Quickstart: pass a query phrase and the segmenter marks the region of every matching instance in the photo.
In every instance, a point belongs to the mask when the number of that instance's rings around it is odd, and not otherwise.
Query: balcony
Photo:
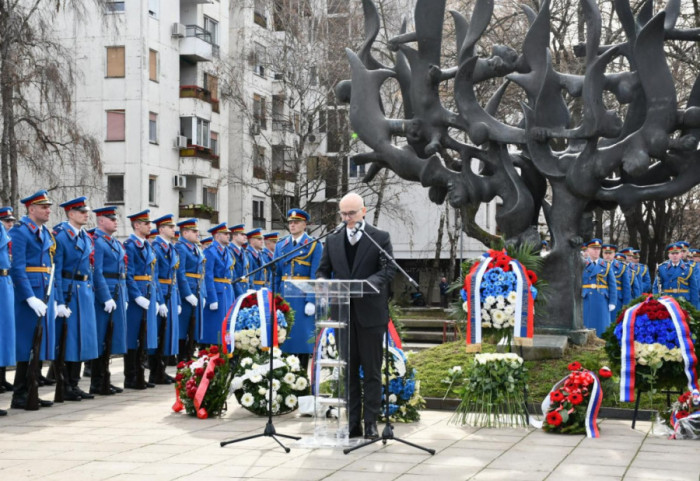
[[[212,40],[211,33],[196,25],[187,25],[185,37],[180,39],[180,56],[192,62],[212,61],[214,56],[214,46],[218,51],[218,46],[212,45]]]
[[[194,85],[185,85],[180,87],[180,116],[200,117],[210,121],[212,112],[219,112],[219,100],[212,97],[210,90]]]
[[[220,169],[220,159],[219,155],[214,154],[211,149],[205,147],[193,145],[190,145],[186,148],[180,148],[180,157],[179,174],[201,178],[209,178],[212,174],[211,169]]]
[[[293,132],[294,130],[291,122],[286,120],[276,120],[273,116],[272,125],[272,130],[279,132]]]
[[[196,218],[209,220],[214,225],[219,223],[219,213],[211,207],[203,204],[185,204],[179,206],[179,210],[178,214],[180,218]]]

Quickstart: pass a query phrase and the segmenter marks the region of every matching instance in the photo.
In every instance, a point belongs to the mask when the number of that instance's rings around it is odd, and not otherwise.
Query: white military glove
[[[115,301],[112,298],[104,303],[104,310],[106,313],[110,313],[115,310],[117,306]]]
[[[68,318],[72,313],[72,311],[64,304],[59,304],[56,309],[56,313],[57,317]]]
[[[209,307],[210,310],[214,311],[218,310],[218,302],[213,302],[215,303],[211,303]]]
[[[182,306],[180,305],[178,305],[178,315],[180,315],[182,311]]]
[[[206,298],[202,299],[202,308],[206,307],[206,299],[204,299]]]
[[[309,302],[308,301],[305,305],[304,312],[306,316],[313,316],[315,313],[315,306],[313,303]]]
[[[191,295],[186,296],[185,300],[193,307],[195,307],[198,305],[198,301],[197,297],[193,294],[189,294]]]
[[[167,317],[168,312],[168,308],[167,305],[163,304],[157,304],[157,311],[159,316],[163,317]]]
[[[135,302],[144,310],[148,310],[151,301],[142,296],[137,296],[139,297],[135,298]]]
[[[125,304],[125,310],[129,308],[128,307],[129,303],[127,301]]]
[[[616,305],[612,304],[609,304],[609,310],[611,313],[614,309],[615,311]]]
[[[46,315],[47,307],[45,303],[36,297],[32,296],[26,300],[26,301],[29,306],[35,313],[38,317],[42,317]]]

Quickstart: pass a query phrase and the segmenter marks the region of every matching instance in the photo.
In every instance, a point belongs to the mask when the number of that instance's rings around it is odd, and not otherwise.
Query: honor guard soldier
[[[93,210],[96,216],[97,226],[93,233],[94,249],[94,266],[95,308],[97,323],[98,357],[92,364],[90,393],[108,395],[124,391],[110,383],[109,357],[114,354],[121,355],[127,353],[127,325],[126,316],[128,296],[126,281],[127,264],[126,253],[121,243],[113,237],[118,227],[117,207],[109,206]]]
[[[231,235],[225,223],[222,223],[208,230],[214,239],[210,246],[203,251],[206,259],[205,280],[208,307],[204,311],[204,319],[201,342],[205,344],[222,344],[222,321],[235,300],[232,282],[234,262],[231,251],[228,247]]]
[[[177,355],[179,351],[179,315],[181,311],[179,292],[177,285],[178,270],[180,265],[178,253],[173,243],[175,228],[172,214],[167,214],[153,221],[158,231],[158,236],[153,240],[152,244],[157,260],[158,281],[162,302],[158,308],[158,347],[149,351],[149,382],[157,384],[171,384],[174,380],[165,373],[165,357]]]
[[[260,228],[256,228],[246,234],[249,244],[246,250],[250,264],[249,269],[249,273],[261,267],[265,262],[262,249],[263,247],[263,236]],[[249,287],[255,290],[259,290],[265,287],[269,287],[268,274],[268,270],[267,268],[249,276]]]
[[[696,284],[700,291],[700,270],[691,255],[691,251],[690,244],[685,241],[679,241],[678,243],[682,248],[682,253],[681,258],[686,264],[690,265],[693,270],[693,275],[695,278]],[[696,309],[700,307],[698,304],[693,305]],[[699,294],[699,303],[700,301],[700,292]]]
[[[616,281],[611,264],[600,258],[602,241],[596,238],[586,243],[586,257],[583,272],[582,292],[583,300],[583,318],[585,328],[594,329],[599,338],[607,328],[610,322],[610,312],[615,309],[617,296]]]
[[[152,246],[153,242],[158,235],[158,229],[151,229],[147,236],[147,239]]]
[[[54,290],[49,288],[55,250],[55,242],[51,233],[44,225],[50,218],[52,204],[45,189],[21,200],[27,208],[27,213],[11,230],[9,235],[12,240],[12,265],[10,271],[14,287],[14,305],[16,340],[16,355],[17,363],[11,408],[34,409],[27,402],[29,391],[29,363],[34,333],[38,320],[43,326],[43,334],[40,340],[38,360],[53,360],[55,353],[55,327]],[[42,407],[52,406],[53,402],[41,399],[38,404]],[[30,375],[40,375],[38,372]]]
[[[641,293],[648,294],[652,292],[652,284],[649,272],[648,266],[639,262],[640,260],[640,251],[637,249],[633,249],[632,253],[629,257],[630,262],[635,264],[638,268],[638,275],[641,280]]]
[[[287,216],[290,235],[286,236],[277,243],[274,258],[278,259],[298,247],[303,246],[297,253],[283,259],[277,263],[276,286],[274,291],[284,295],[283,286],[284,281],[299,279],[315,279],[317,270],[322,256],[322,244],[315,242],[305,231],[310,218],[309,214],[302,210],[297,208],[288,210]],[[297,354],[302,362],[302,368],[306,368],[309,356],[313,352],[314,344],[307,341],[315,335],[315,297],[311,293],[305,297],[291,297],[287,300],[295,313],[295,321],[285,342],[280,347],[283,352]]]
[[[143,389],[155,386],[149,382],[143,383],[143,374],[141,354],[147,349],[153,349],[157,347],[157,309],[161,299],[160,289],[157,283],[157,260],[151,244],[146,240],[151,230],[150,209],[145,210],[126,217],[130,219],[133,232],[123,244],[127,255],[127,276],[126,283],[129,294],[127,313],[127,351],[124,362],[125,388],[136,389]]]
[[[179,318],[180,359],[189,360],[194,354],[194,346],[202,337],[202,322],[206,296],[206,286],[204,282],[204,276],[206,260],[202,251],[198,245],[199,234],[197,218],[180,221],[177,225],[180,229],[181,235],[180,240],[175,244],[180,258],[180,267],[178,271],[178,285],[182,301],[182,311]]]
[[[59,204],[65,210],[68,220],[56,225],[53,232],[57,246],[55,258],[55,281],[57,309],[56,330],[59,353],[65,351],[64,380],[64,400],[76,401],[95,398],[93,394],[83,391],[79,386],[81,366],[82,361],[90,361],[98,357],[95,306],[91,260],[93,252],[92,240],[82,228],[87,224],[90,208],[86,205],[87,197],[81,197]]]
[[[229,246],[234,263],[233,280],[239,279],[243,277],[247,277],[244,281],[234,282],[233,286],[234,294],[234,299],[246,292],[250,286],[247,276],[250,271],[250,262],[249,257],[246,252],[247,237],[245,233],[245,227],[243,223],[230,227],[231,239]]]
[[[635,299],[642,294],[642,280],[640,274],[640,266],[632,261],[634,253],[634,249],[631,247],[627,247],[621,250],[616,256],[616,259],[620,259],[627,265],[630,281],[630,289],[631,299]]]
[[[669,259],[661,264],[657,269],[656,276],[653,287],[653,294],[669,295],[677,298],[682,297],[689,301],[696,307],[698,300],[698,286],[694,274],[694,268],[688,264],[682,261],[682,246],[677,243],[672,243],[665,248]]]
[[[275,248],[278,241],[278,232],[271,232],[263,235],[264,241],[263,253],[265,254],[266,263],[271,261],[274,257]]]
[[[199,245],[202,250],[203,250],[210,246],[213,241],[213,237],[212,236],[208,236],[206,237],[201,239]]]
[[[614,322],[618,311],[630,302],[631,298],[631,292],[629,272],[625,263],[620,260],[616,259],[617,246],[613,244],[602,244],[602,255],[604,260],[611,264],[611,269],[615,275],[617,292],[615,298],[615,308],[609,313],[611,322]]]
[[[6,366],[14,366],[16,362],[16,344],[14,309],[14,291],[10,275],[11,259],[11,240],[8,233],[16,220],[11,207],[1,207],[0,213],[0,303],[3,307],[0,312],[0,392],[12,391],[12,386],[6,381]],[[0,416],[7,415],[6,411],[0,409]]]

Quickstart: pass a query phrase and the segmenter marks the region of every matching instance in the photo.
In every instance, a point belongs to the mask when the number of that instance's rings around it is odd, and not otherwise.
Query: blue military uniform
[[[638,275],[641,280],[641,289],[642,293],[652,293],[652,283],[649,272],[649,267],[645,264],[637,263],[638,269]],[[637,248],[633,250],[633,255],[638,261],[640,257],[640,252]]]
[[[137,358],[137,350],[139,346],[139,335],[144,309],[135,301],[139,297],[145,297],[149,302],[146,312],[146,345],[141,347],[145,349],[157,348],[157,304],[161,302],[161,296],[158,284],[157,259],[150,243],[134,234],[124,241],[124,246],[127,256],[127,276],[126,283],[129,296],[127,312],[127,353],[124,364],[125,374],[125,387],[137,388],[137,378],[141,360]],[[138,221],[150,223],[149,209],[127,216],[132,223]]]
[[[274,258],[278,259],[302,245],[301,250],[277,262],[277,274],[275,292],[284,295],[283,285],[284,281],[299,279],[315,279],[317,270],[322,256],[322,244],[313,241],[314,239],[304,232],[298,239],[294,240],[290,234],[277,242]],[[315,337],[315,315],[305,315],[305,307],[307,303],[315,303],[315,297],[310,294],[305,297],[290,297],[286,299],[295,313],[295,318],[293,326],[281,348],[283,352],[298,354],[309,354],[313,352],[314,342],[309,340]],[[288,220],[298,220],[309,221],[309,215],[301,209],[291,209],[287,214]]]
[[[616,285],[616,295],[614,299],[615,308],[609,313],[611,323],[615,321],[617,314],[621,308],[629,303],[631,299],[631,288],[630,273],[625,262],[616,258],[610,262],[612,271],[615,277]],[[603,244],[602,249],[603,253],[615,252],[617,250],[617,246],[610,244]]]
[[[630,257],[633,255],[633,250],[630,246],[621,250],[617,257],[621,258],[626,265],[629,273],[631,299],[635,299],[642,294],[642,281],[639,274],[640,272],[640,266],[632,262],[628,262]]]
[[[230,250],[214,240],[203,252],[206,258],[205,281],[208,307],[204,311],[204,319],[201,342],[208,344],[222,344],[222,323],[229,309],[233,304],[235,298],[232,283],[232,279],[234,268],[234,262]],[[213,234],[227,230],[226,224],[222,223],[208,231]],[[216,309],[212,309],[215,305]]]
[[[600,337],[607,328],[610,322],[610,312],[609,305],[614,304],[617,297],[616,280],[610,264],[602,259],[594,260],[587,258],[584,266],[582,287],[584,327],[596,330],[596,334]],[[586,246],[601,246],[601,239],[592,239]]]
[[[203,334],[203,312],[206,296],[206,285],[204,281],[206,258],[199,246],[182,237],[175,245],[180,258],[180,267],[178,271],[178,284],[182,306],[182,311],[179,317],[179,337],[181,341],[186,341],[188,334],[191,319],[194,314],[194,325],[193,340],[199,342]],[[177,224],[181,230],[186,229],[197,230],[197,219],[188,219]],[[191,305],[187,298],[193,294],[197,300],[196,306]],[[184,353],[184,342],[181,342],[180,353],[190,356],[194,353]]]
[[[12,407],[25,408],[29,387],[27,383],[27,374],[34,331],[39,317],[27,301],[31,298],[35,298],[45,303],[47,309],[40,321],[43,326],[43,334],[38,355],[40,360],[53,360],[55,355],[55,316],[54,299],[55,291],[52,287],[50,296],[46,300],[46,294],[49,288],[55,250],[55,242],[51,233],[45,226],[38,226],[29,216],[25,216],[10,230],[9,235],[12,240],[12,261],[10,271],[14,287],[14,313],[16,340],[16,352],[17,368],[15,374]],[[28,208],[33,205],[52,205],[47,192],[43,190],[21,200]],[[53,404],[48,401],[42,401],[40,405],[45,406]]]
[[[685,241],[679,241],[678,244],[682,247],[683,253],[683,259],[685,263],[689,265],[692,269],[696,284],[700,291],[700,269],[698,269],[697,264],[688,254],[694,249],[690,249],[690,244]],[[693,305],[696,309],[700,307],[697,302]],[[700,294],[697,296],[699,297],[698,302],[700,302]]]
[[[11,276],[10,278],[11,258],[11,240],[8,233],[5,229],[4,225],[0,222],[0,305],[4,307],[0,311],[0,367],[10,366],[14,366],[16,362],[16,343],[14,310],[12,307],[14,304],[14,291]],[[10,219],[14,220],[11,207],[4,207],[0,209],[0,219]],[[4,374],[1,381],[5,383]]]
[[[669,295],[677,298],[682,297],[689,301],[695,306],[698,302],[698,287],[694,273],[694,268],[690,265],[682,260],[674,265],[669,259],[658,266],[653,288],[653,293],[658,294]],[[666,252],[682,250],[682,247],[676,243],[666,246]]]
[[[265,263],[271,262],[274,257],[274,251],[269,249],[265,244],[263,250],[263,256]],[[274,240],[276,243],[278,239],[278,232],[271,232],[263,235],[265,243],[269,240]],[[271,278],[270,281],[271,283]]]
[[[239,247],[232,242],[231,242],[228,247],[234,263],[234,268],[232,278],[234,281],[242,277],[247,277],[250,270],[250,260],[248,255],[247,255],[245,247]],[[234,299],[243,294],[250,288],[250,280],[248,279],[244,282],[234,282],[233,286],[234,294]],[[244,233],[245,224],[239,224],[231,227],[230,230],[231,234]]]
[[[267,268],[257,272],[257,273],[249,275],[249,288],[255,290],[259,290],[265,287],[269,288],[269,272]],[[245,252],[249,260],[249,268],[248,272],[252,272],[266,264],[262,252],[257,250],[249,244]],[[250,239],[258,237],[262,239],[261,229],[257,228],[247,233],[246,236]]]
[[[98,353],[100,357],[105,356],[107,331],[111,315],[112,327],[111,348],[106,355],[123,354],[127,353],[127,325],[126,314],[128,295],[126,284],[126,253],[121,243],[110,235],[99,229],[95,229],[93,233],[94,257],[94,266],[95,306],[97,325]],[[102,390],[103,377],[109,375],[109,369],[105,370],[104,364],[99,359],[92,363],[91,386],[91,391],[105,394]],[[108,206],[92,211],[99,217],[106,217],[116,220],[116,207]],[[105,312],[106,304],[110,300],[114,301],[115,307],[111,313]],[[110,386],[110,392],[121,392],[120,388]]]

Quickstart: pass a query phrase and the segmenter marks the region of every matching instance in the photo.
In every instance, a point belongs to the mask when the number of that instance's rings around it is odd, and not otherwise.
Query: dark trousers
[[[16,366],[15,376],[13,385],[14,389],[13,394],[13,400],[17,400],[21,402],[26,402],[26,400],[28,393],[27,375],[29,366],[28,362],[18,362]]]
[[[381,409],[382,383],[381,367],[384,349],[383,342],[383,337],[386,331],[386,326],[360,327],[352,314],[349,327],[350,343],[350,355],[348,368],[349,384],[349,424],[358,424],[362,418],[366,422],[376,422]],[[360,379],[360,365],[363,370],[363,380]]]

